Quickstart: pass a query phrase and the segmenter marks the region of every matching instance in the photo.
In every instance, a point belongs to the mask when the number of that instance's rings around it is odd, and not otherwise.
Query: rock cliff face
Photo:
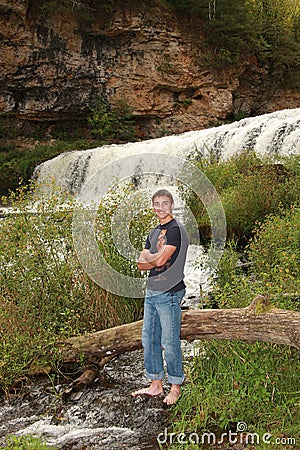
[[[0,96],[0,114],[7,113],[23,121],[66,122],[86,117],[99,96],[103,96],[112,105],[123,95],[133,108],[140,137],[154,137],[198,129],[224,121],[229,115],[243,111],[250,114],[260,114],[286,108],[294,108],[300,106],[300,94],[289,91],[278,91],[267,71],[259,67],[255,60],[224,70],[210,69],[205,61],[205,55],[201,24],[175,15],[172,11],[147,2],[120,1],[117,9],[106,16],[102,14],[91,22],[81,20],[74,12],[52,12],[43,17],[39,9],[39,0],[0,0],[1,71]]]

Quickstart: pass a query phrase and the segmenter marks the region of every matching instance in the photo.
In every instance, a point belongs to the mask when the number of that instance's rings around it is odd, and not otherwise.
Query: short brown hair
[[[161,197],[164,196],[168,197],[172,204],[174,204],[174,200],[172,195],[168,190],[164,189],[160,189],[153,194],[152,199],[152,204],[154,203],[154,199],[157,197]]]

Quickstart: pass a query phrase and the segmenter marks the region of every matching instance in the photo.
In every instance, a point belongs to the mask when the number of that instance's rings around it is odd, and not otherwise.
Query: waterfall
[[[187,159],[197,153],[204,156],[213,155],[219,159],[228,159],[233,155],[247,149],[253,149],[257,154],[278,156],[296,154],[300,154],[300,108],[296,109],[288,109],[245,119],[222,126],[149,140],[134,143],[106,145],[96,148],[79,151],[64,153],[39,165],[35,171],[35,177],[42,186],[50,179],[67,191],[73,194],[79,193],[84,183],[105,165],[115,160],[128,156],[149,153],[167,154]],[[139,166],[136,171],[139,177]]]

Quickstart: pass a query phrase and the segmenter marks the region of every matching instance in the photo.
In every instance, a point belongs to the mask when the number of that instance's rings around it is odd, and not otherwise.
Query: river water
[[[16,394],[11,394],[1,399],[0,406],[0,445],[5,443],[5,438],[8,434],[23,435],[33,435],[41,438],[47,443],[63,450],[103,449],[104,450],[123,449],[142,450],[159,448],[157,441],[157,435],[163,432],[168,423],[169,417],[169,408],[163,404],[163,397],[155,398],[150,398],[143,396],[134,398],[129,394],[134,390],[149,385],[144,375],[142,350],[137,350],[116,357],[103,367],[93,385],[80,390],[72,389],[72,384],[59,374],[53,379],[49,377],[32,379]],[[182,345],[185,358],[189,358],[193,351],[193,345],[184,341]],[[168,385],[165,383],[165,390],[168,391]]]

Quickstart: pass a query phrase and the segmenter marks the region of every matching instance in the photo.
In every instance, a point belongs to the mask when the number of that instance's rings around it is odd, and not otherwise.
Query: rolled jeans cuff
[[[182,377],[178,377],[172,376],[168,374],[168,382],[171,384],[181,385],[183,382],[185,378],[184,375]]]
[[[163,379],[165,375],[164,371],[159,372],[161,373],[151,374],[146,371],[146,377],[151,380],[158,380]]]

